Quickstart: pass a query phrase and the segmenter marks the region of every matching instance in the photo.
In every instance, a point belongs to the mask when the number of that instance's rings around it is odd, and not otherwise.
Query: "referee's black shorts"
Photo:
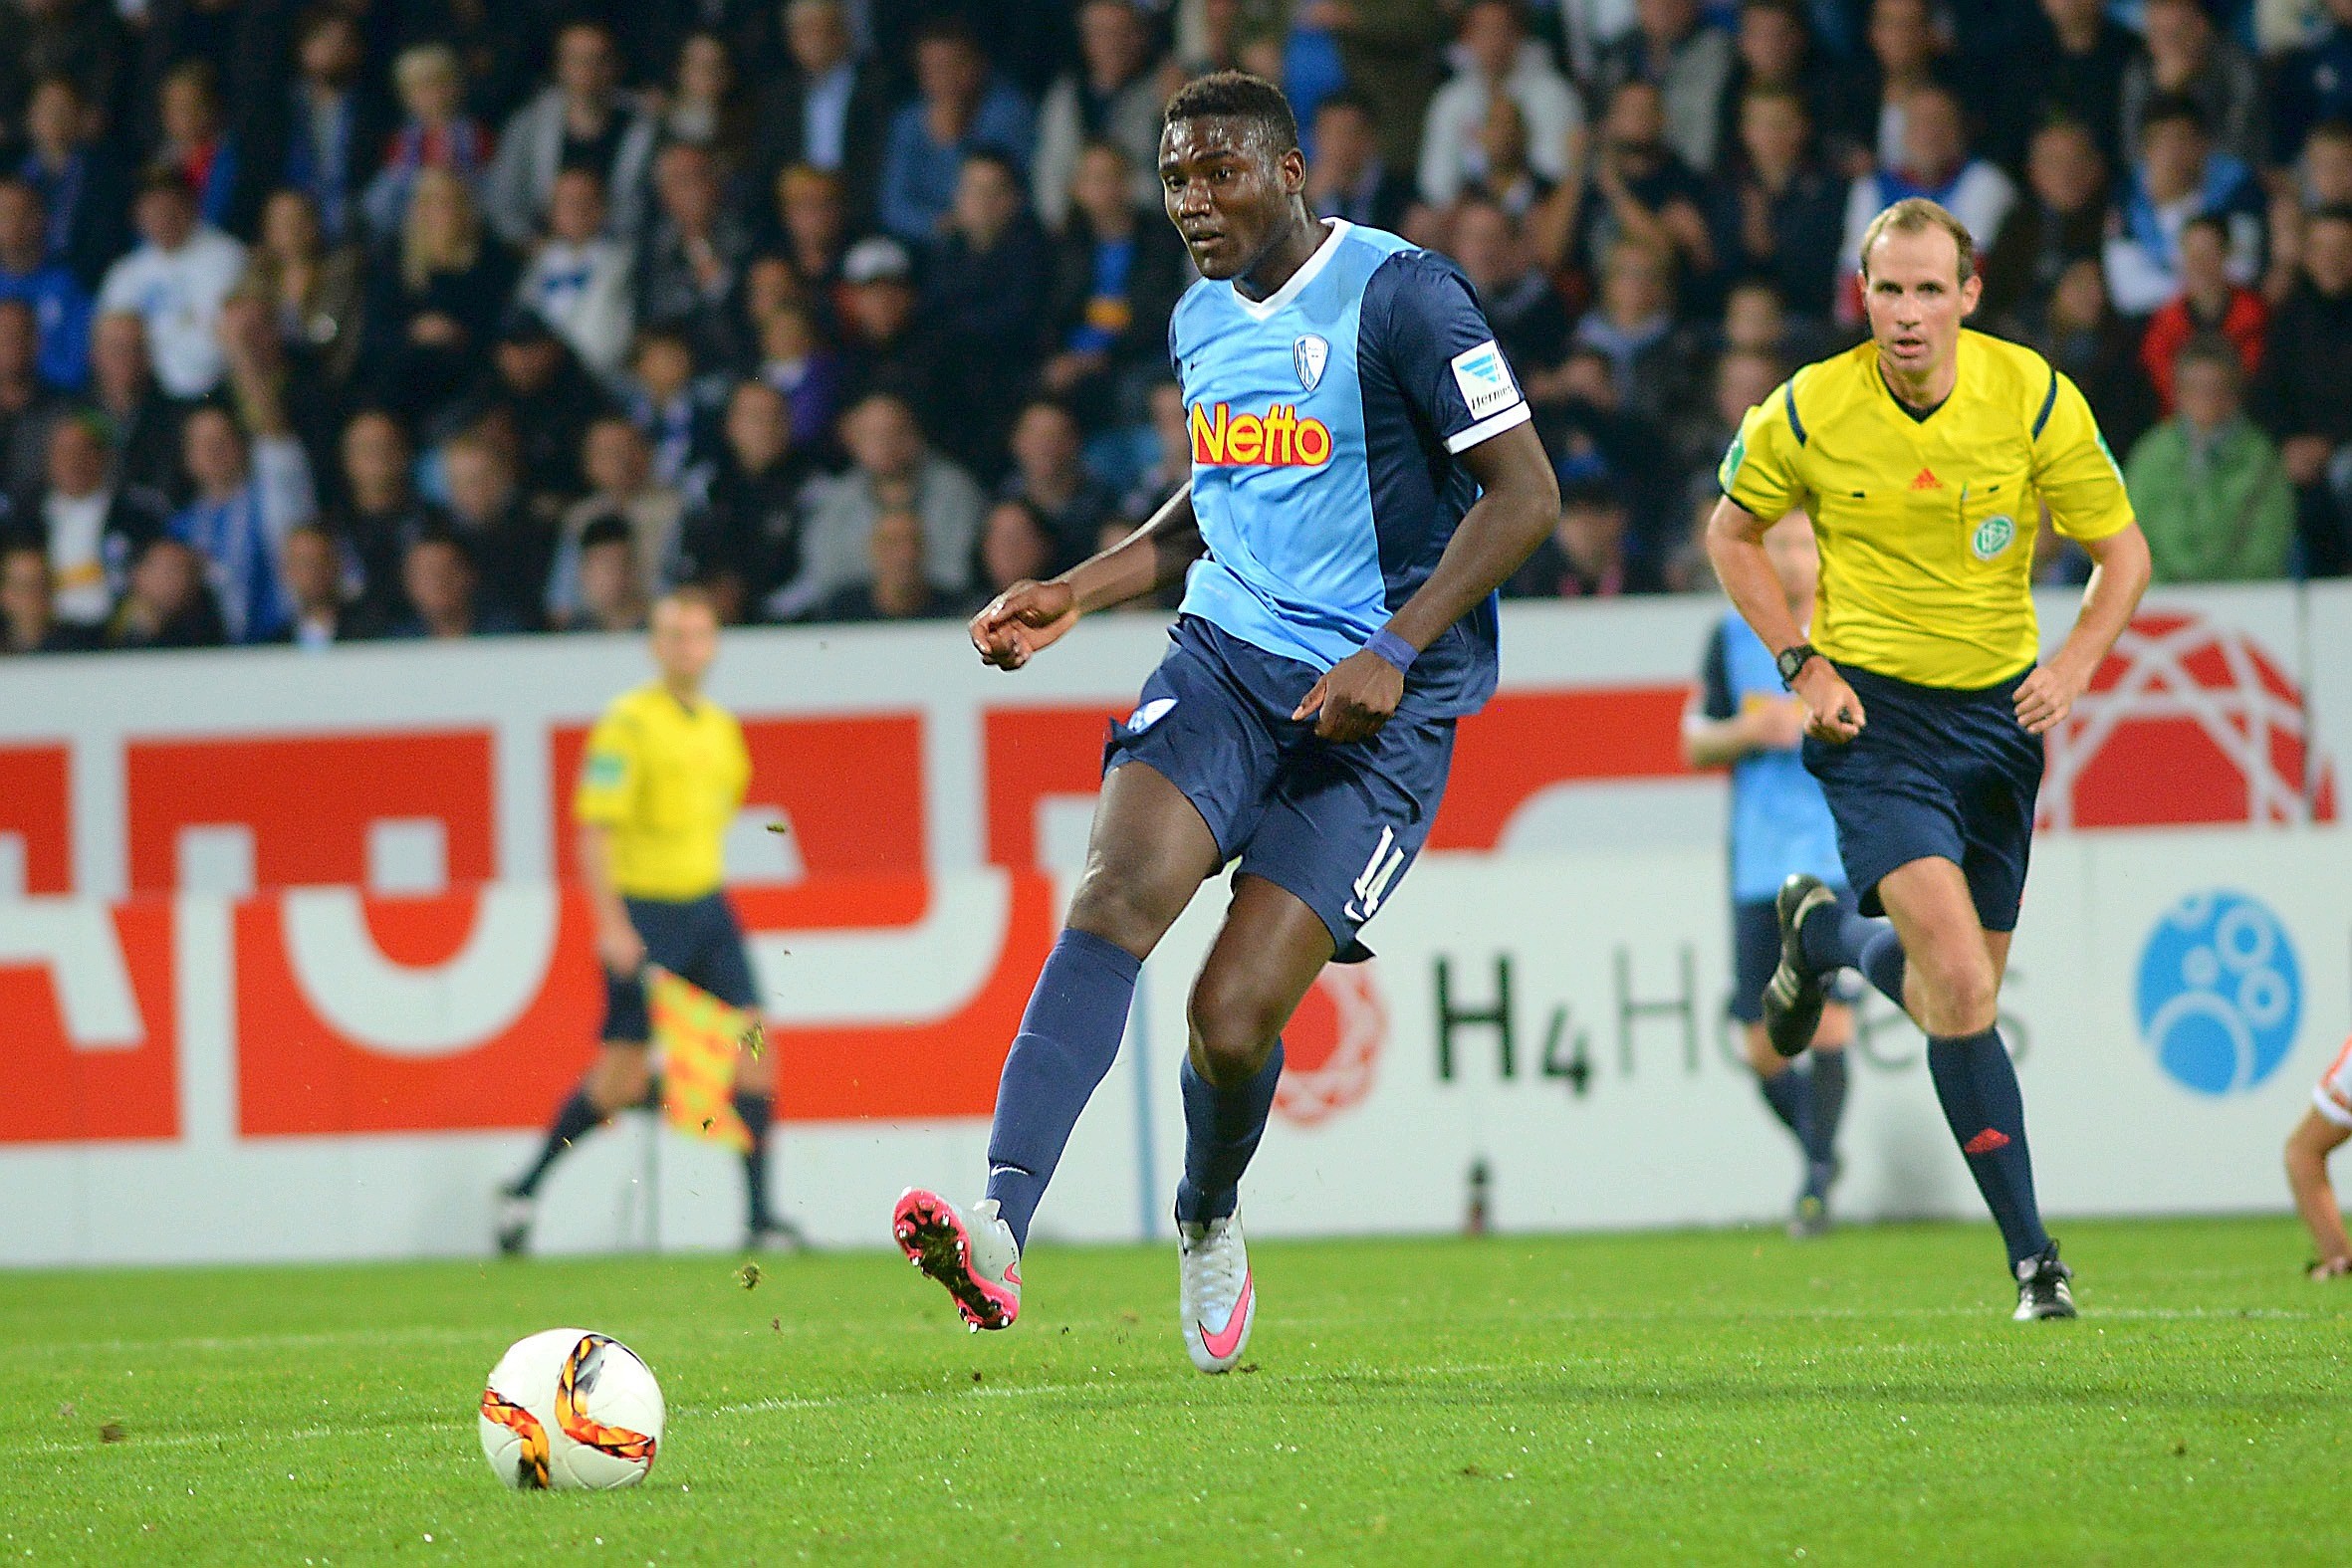
[[[1841,858],[1864,915],[1883,914],[1877,886],[1886,874],[1915,859],[1941,856],[1963,869],[1983,928],[2005,933],[2015,926],[2026,876],[2037,794],[2044,764],[2043,741],[2022,729],[2013,712],[2013,694],[2029,670],[1991,688],[1956,690],[1918,685],[1842,664],[1838,669],[1864,707],[1865,727],[1854,741],[1841,745],[1805,738],[1803,763],[1821,784],[1837,830]]]
[[[755,1008],[759,1000],[742,933],[724,894],[715,892],[700,898],[681,901],[629,898],[623,900],[633,926],[645,944],[648,962],[663,968],[736,1008]],[[599,1038],[605,1042],[642,1043],[651,1035],[645,991],[640,977],[617,977],[605,972],[605,1017]]]

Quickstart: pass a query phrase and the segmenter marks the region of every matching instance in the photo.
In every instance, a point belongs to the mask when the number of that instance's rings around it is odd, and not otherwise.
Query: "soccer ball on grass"
[[[575,1327],[537,1332],[513,1345],[492,1370],[480,1404],[480,1438],[490,1467],[507,1485],[520,1489],[612,1489],[641,1482],[653,1464],[664,1424],[663,1397],[651,1372],[635,1354],[610,1337]]]

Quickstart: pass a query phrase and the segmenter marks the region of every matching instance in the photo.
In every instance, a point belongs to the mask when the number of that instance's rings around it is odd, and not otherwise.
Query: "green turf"
[[[1175,1333],[1170,1249],[1039,1249],[1020,1326],[983,1339],[954,1326],[944,1296],[885,1253],[773,1260],[747,1291],[730,1257],[0,1275],[1,1416],[18,1452],[0,1479],[0,1560],[111,1562],[504,1561],[629,1562],[925,1561],[1578,1561],[2228,1563],[2341,1560],[2348,1286],[2303,1282],[2299,1232],[2284,1221],[2066,1226],[2087,1316],[2077,1323],[2012,1325],[1989,1227],[1860,1228],[1800,1246],[1764,1232],[1258,1245],[1263,1306],[1248,1370],[1216,1380],[1192,1372]],[[513,1494],[494,1481],[478,1451],[473,1407],[489,1365],[513,1337],[570,1322],[613,1332],[650,1361],[669,1397],[669,1433],[649,1483],[618,1494]]]

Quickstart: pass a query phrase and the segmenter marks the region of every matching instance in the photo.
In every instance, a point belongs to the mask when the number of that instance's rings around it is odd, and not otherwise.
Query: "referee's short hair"
[[[1278,86],[1262,78],[1241,71],[1222,71],[1197,78],[1180,88],[1168,102],[1163,112],[1163,125],[1196,118],[1231,117],[1249,122],[1254,130],[1264,135],[1277,157],[1299,146],[1296,120],[1289,101]]]
[[[1952,212],[1930,198],[1914,196],[1901,199],[1879,212],[1866,228],[1860,246],[1860,269],[1863,279],[1868,282],[1871,251],[1882,236],[1889,233],[1909,235],[1940,228],[1954,239],[1958,260],[1958,280],[1964,285],[1976,272],[1976,244],[1969,230]]]

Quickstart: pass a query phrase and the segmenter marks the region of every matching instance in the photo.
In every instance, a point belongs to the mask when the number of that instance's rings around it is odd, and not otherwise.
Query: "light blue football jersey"
[[[1183,296],[1170,321],[1170,355],[1187,404],[1193,459],[1193,504],[1208,554],[1191,568],[1181,608],[1256,646],[1325,670],[1358,650],[1427,579],[1479,490],[1458,455],[1531,416],[1468,281],[1451,261],[1384,232],[1331,219],[1327,238],[1280,291],[1252,302],[1228,282],[1199,281]],[[1411,666],[1405,702],[1417,712],[1446,717],[1476,711],[1496,687],[1498,657],[1497,600],[1492,596],[1442,634]]]
[[[1834,822],[1819,783],[1806,771],[1799,750],[1752,753],[1733,764],[1730,853],[1734,900],[1751,902],[1772,898],[1785,876],[1805,872],[1840,888],[1846,885]],[[1709,719],[1732,719],[1751,702],[1787,700],[1773,657],[1736,609],[1727,612],[1710,637],[1703,666],[1701,708]]]

